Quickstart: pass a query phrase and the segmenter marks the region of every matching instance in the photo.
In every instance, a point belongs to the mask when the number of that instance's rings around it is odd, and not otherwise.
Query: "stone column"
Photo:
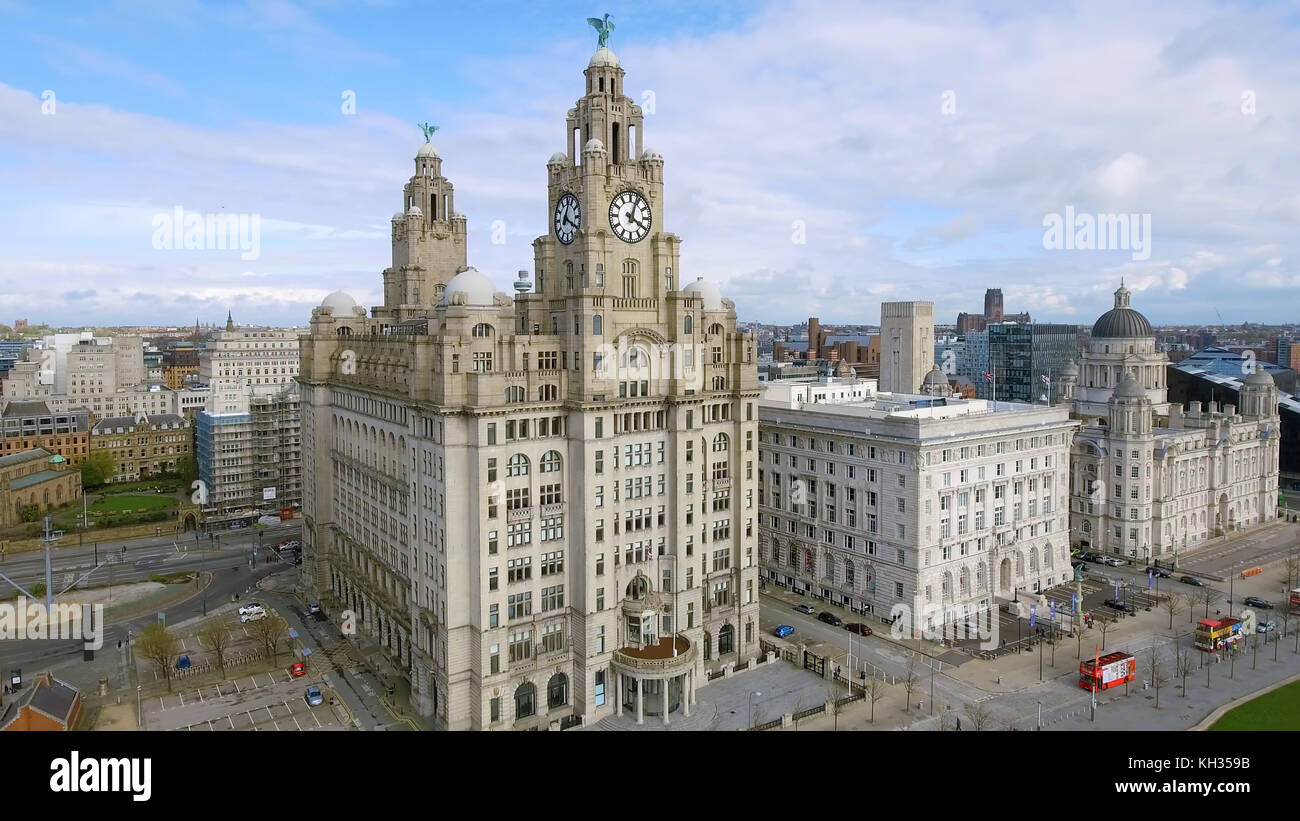
[[[681,681],[683,713],[685,717],[690,717],[689,681],[690,673],[688,672],[679,677]]]
[[[644,684],[641,680],[633,678],[636,683],[636,697],[637,713],[636,724],[641,726],[644,722],[643,717]]]
[[[670,679],[662,679],[660,682],[662,689],[662,724],[667,727],[670,723],[668,711],[669,709],[669,699]]]
[[[616,672],[616,715],[621,716],[622,714],[622,702],[623,676],[622,672]]]

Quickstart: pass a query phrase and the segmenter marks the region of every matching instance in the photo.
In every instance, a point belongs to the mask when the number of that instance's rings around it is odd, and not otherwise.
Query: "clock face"
[[[609,213],[610,224],[613,231],[619,238],[628,243],[638,242],[648,234],[651,226],[651,212],[647,202],[639,193],[632,191],[625,191],[616,196],[610,204]]]
[[[581,228],[581,206],[577,198],[571,193],[566,193],[557,200],[554,218],[554,228],[557,239],[565,245],[572,243],[576,232]]]

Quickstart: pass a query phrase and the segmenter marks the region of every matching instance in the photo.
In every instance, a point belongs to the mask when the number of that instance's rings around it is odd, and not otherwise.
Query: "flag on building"
[[[990,381],[994,378],[992,374],[988,372],[984,372],[983,375],[986,380]]]
[[[1044,384],[1050,385],[1051,381],[1048,375],[1044,374],[1040,376]]]

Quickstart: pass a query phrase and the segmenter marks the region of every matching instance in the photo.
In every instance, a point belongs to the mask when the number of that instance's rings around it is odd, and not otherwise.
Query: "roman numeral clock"
[[[636,191],[624,191],[616,196],[611,202],[609,209],[609,220],[612,231],[626,243],[636,243],[643,239],[650,231],[652,218],[650,208],[644,197]]]

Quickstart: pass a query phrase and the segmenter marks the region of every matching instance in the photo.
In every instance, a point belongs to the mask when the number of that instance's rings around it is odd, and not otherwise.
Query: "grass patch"
[[[1229,711],[1210,727],[1210,731],[1267,730],[1300,730],[1300,682],[1294,682],[1253,699]]]
[[[160,480],[119,483],[110,483],[102,486],[94,491],[108,495],[114,495],[142,491],[151,493],[160,488],[163,494],[174,493],[182,489],[182,481],[175,479],[158,479]]]
[[[179,572],[170,574],[152,574],[149,580],[156,583],[163,584],[175,584],[186,583],[194,579],[194,574],[191,572]]]
[[[163,495],[155,494],[153,495],[115,495],[106,497],[89,505],[89,512],[93,515],[114,514],[126,512],[147,512],[170,509],[177,506],[177,499]]]

